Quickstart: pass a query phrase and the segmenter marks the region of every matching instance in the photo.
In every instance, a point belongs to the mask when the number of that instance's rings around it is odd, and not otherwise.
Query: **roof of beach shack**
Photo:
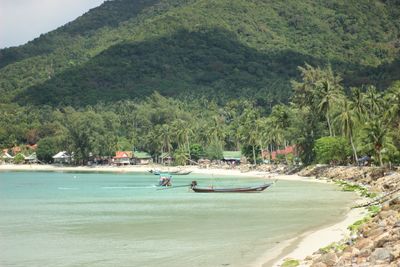
[[[131,158],[132,156],[132,152],[130,151],[116,151],[116,156],[114,157],[115,159],[122,158]]]
[[[25,160],[37,160],[37,156],[35,151],[34,153],[33,153],[30,155],[25,157]]]
[[[61,151],[59,152],[55,155],[53,157],[54,159],[63,158],[70,158],[70,157],[67,153],[66,151]]]
[[[223,159],[226,160],[240,160],[241,158],[241,151],[223,151]]]
[[[5,159],[11,159],[15,157],[13,157],[7,152],[3,152],[2,154],[2,158]]]
[[[140,151],[135,151],[133,157],[135,158],[142,159],[146,159],[151,158],[151,155],[149,153]]]

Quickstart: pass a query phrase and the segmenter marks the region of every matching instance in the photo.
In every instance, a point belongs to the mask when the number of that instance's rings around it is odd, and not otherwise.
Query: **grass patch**
[[[362,225],[370,220],[371,217],[369,216],[367,216],[362,219],[357,221],[348,227],[349,230],[353,233],[357,232]]]
[[[370,206],[369,205],[368,210],[371,216],[375,216],[377,214],[381,211],[381,207],[377,205],[372,205],[374,206]]]
[[[298,260],[292,259],[288,259],[286,260],[285,260],[281,266],[282,267],[295,267],[300,265],[300,261]]]
[[[362,186],[354,184],[351,184],[347,182],[340,180],[339,181],[335,181],[335,183],[341,187],[343,191],[352,192],[358,192],[361,196],[365,197],[372,198],[376,197],[378,195],[375,193],[369,192],[368,189]]]
[[[322,253],[327,253],[332,251],[336,252],[340,252],[344,250],[347,246],[346,244],[342,243],[333,242],[327,246],[319,249]]]

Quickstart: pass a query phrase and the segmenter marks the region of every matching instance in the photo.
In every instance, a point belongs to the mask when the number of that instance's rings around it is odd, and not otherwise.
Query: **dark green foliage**
[[[394,84],[386,94],[381,92],[399,78],[399,61],[400,8],[397,0],[304,1],[222,0],[115,0],[107,2],[74,21],[23,46],[0,50],[0,146],[9,148],[16,145],[46,141],[51,145],[40,152],[42,159],[49,160],[55,149],[73,151],[79,163],[85,163],[90,155],[110,156],[118,149],[133,148],[149,152],[155,158],[167,152],[176,157],[181,164],[202,157],[202,147],[207,158],[220,160],[224,149],[249,151],[246,156],[254,162],[260,157],[260,149],[276,150],[295,144],[303,163],[308,164],[316,161],[316,140],[325,136],[341,136],[351,145],[354,159],[360,154],[371,153],[379,164],[398,161],[400,142],[399,84]],[[329,147],[326,155],[326,143],[321,161],[345,161],[337,155],[338,146]]]
[[[206,158],[210,159],[211,160],[219,160],[223,159],[223,149],[220,143],[212,142],[211,142],[209,146],[206,149],[205,154]]]
[[[23,46],[4,49],[0,51],[0,68],[17,61],[27,58],[51,53],[60,48],[61,45],[66,46],[70,46],[82,36],[88,37],[96,33],[99,29],[107,27],[107,30],[118,27],[120,23],[135,17],[138,14],[145,8],[153,5],[160,0],[114,0],[112,1],[106,1],[100,6],[91,10],[82,16],[71,22],[50,33],[42,35]]]
[[[190,152],[192,160],[198,161],[197,160],[204,157],[205,155],[205,153],[203,147],[199,144],[191,144],[190,147]]]
[[[351,154],[351,148],[346,139],[342,137],[323,137],[317,140],[316,140],[314,149],[315,149],[317,161],[320,163],[332,163],[336,165],[339,164],[345,164]]]
[[[247,146],[243,146],[241,150],[242,155],[243,155],[253,164],[255,164],[253,156],[253,147],[250,145],[245,145]],[[260,147],[256,146],[255,149],[255,151],[256,157],[260,155]],[[256,160],[257,162],[257,159]]]
[[[24,163],[24,155],[20,153],[16,155],[15,156],[13,160],[13,162],[17,164],[21,164]]]
[[[59,152],[64,148],[63,144],[61,144],[59,138],[55,137],[45,137],[38,142],[38,148],[36,152],[38,160],[39,160],[45,163],[52,163],[53,161],[52,155],[53,156]]]
[[[74,21],[21,47],[0,50],[0,91],[3,103],[14,101],[16,96],[21,103],[64,105],[83,106],[96,103],[100,100],[109,102],[117,100],[141,98],[157,91],[164,95],[193,99],[203,94],[224,103],[238,96],[255,99],[257,105],[262,106],[287,101],[291,91],[287,81],[297,75],[296,66],[307,62],[316,66],[330,63],[335,71],[341,73],[346,86],[374,83],[383,88],[398,77],[399,47],[398,38],[400,26],[398,2],[392,1],[311,1],[254,1],[236,0],[232,1],[182,0],[111,0]]]
[[[306,58],[293,55],[294,60],[286,62],[287,53],[268,56],[241,44],[234,35],[224,30],[218,29],[211,29],[200,32],[190,32],[186,30],[182,30],[169,37],[139,43],[129,42],[114,46],[92,59],[84,65],[63,73],[43,84],[35,86],[20,94],[17,98],[20,103],[82,106],[87,104],[94,105],[99,101],[108,102],[114,102],[123,99],[143,98],[156,90],[165,95],[174,97],[188,95],[198,96],[205,95],[211,95],[215,98],[225,100],[244,96],[267,101],[266,97],[271,94],[275,95],[274,101],[285,101],[289,96],[290,87],[289,78],[295,76],[294,71],[297,65],[302,64]],[[263,88],[270,87],[271,82],[276,83],[275,87],[271,87],[267,96],[263,95]],[[277,72],[286,72],[285,76],[279,75],[279,84],[277,78]],[[293,71],[288,74],[288,69]]]

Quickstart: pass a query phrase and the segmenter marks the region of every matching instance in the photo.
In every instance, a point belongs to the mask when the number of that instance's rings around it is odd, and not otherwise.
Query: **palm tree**
[[[368,107],[368,115],[371,117],[377,115],[381,110],[382,106],[381,95],[376,89],[374,86],[368,86],[367,90],[365,94],[365,101]]]
[[[348,138],[349,138],[352,148],[354,156],[355,161],[358,162],[357,150],[356,149],[353,140],[353,134],[354,128],[356,124],[356,117],[355,113],[351,108],[353,105],[353,103],[345,98],[343,100],[342,109],[335,119],[334,122],[338,122],[341,126],[342,134]]]
[[[318,93],[320,94],[320,98],[318,106],[319,111],[323,113],[327,121],[330,136],[334,136],[333,132],[330,117],[332,106],[339,101],[342,97],[342,96],[339,85],[338,84],[334,84],[328,80],[323,80],[325,81],[322,81],[319,87]]]
[[[388,106],[388,112],[389,118],[387,118],[391,121],[395,121],[400,119],[400,82],[396,82],[388,91],[385,97],[386,102]]]
[[[175,133],[176,138],[178,145],[178,147],[181,147],[185,149],[188,153],[189,160],[191,160],[190,149],[190,138],[193,134],[193,131],[189,122],[183,121],[182,119],[178,119],[173,122],[173,126]]]
[[[181,147],[177,149],[174,154],[175,160],[178,165],[186,165],[186,163],[188,160],[189,159],[187,153],[183,147]]]
[[[357,118],[360,122],[364,116],[368,113],[368,108],[365,100],[365,96],[361,89],[357,87],[353,87],[355,88],[351,88],[351,97],[350,97],[352,104],[352,110],[357,117]]]
[[[364,129],[365,137],[364,141],[367,147],[373,150],[377,156],[379,161],[381,167],[383,165],[382,156],[382,149],[385,147],[393,147],[389,138],[389,128],[386,122],[382,118],[375,117],[366,123]]]
[[[161,156],[163,152],[168,152],[169,155],[171,155],[172,144],[171,140],[172,136],[171,127],[167,124],[163,124],[159,129],[159,137],[161,140],[162,143]],[[161,158],[161,163],[163,163],[163,158]]]

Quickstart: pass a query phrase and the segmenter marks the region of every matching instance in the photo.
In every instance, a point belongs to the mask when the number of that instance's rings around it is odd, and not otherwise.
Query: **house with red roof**
[[[119,165],[130,165],[132,157],[132,151],[116,151],[116,155],[113,159],[114,164]]]
[[[272,159],[270,160],[276,160],[279,154],[285,156],[289,154],[297,155],[297,153],[294,145],[291,146],[288,146],[283,149],[277,150],[271,152],[267,150],[263,150],[262,153],[262,158],[266,160]]]

